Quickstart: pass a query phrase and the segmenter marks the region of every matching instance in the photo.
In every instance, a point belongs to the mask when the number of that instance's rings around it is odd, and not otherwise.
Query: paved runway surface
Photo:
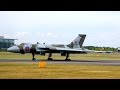
[[[22,62],[27,62],[25,63],[29,62],[30,64],[30,62],[35,63],[33,62],[37,63],[35,62],[46,61],[47,63],[54,64],[75,64],[88,65],[107,65],[116,66],[120,66],[120,60],[72,60],[70,61],[58,60],[49,61],[45,60],[39,60],[33,61],[29,59],[0,59],[0,62],[19,62],[17,63]]]

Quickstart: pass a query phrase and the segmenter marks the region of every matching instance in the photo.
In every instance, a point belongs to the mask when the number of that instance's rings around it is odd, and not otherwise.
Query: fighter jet
[[[23,54],[28,53],[32,53],[32,60],[36,61],[35,60],[37,59],[34,58],[35,54],[37,54],[44,55],[44,57],[46,53],[49,53],[48,58],[48,60],[54,60],[50,57],[52,57],[52,53],[60,53],[62,57],[63,56],[66,56],[65,60],[67,61],[71,60],[67,58],[69,58],[69,54],[76,54],[87,53],[87,50],[83,49],[82,46],[86,36],[85,34],[78,34],[78,35],[70,44],[66,45],[56,44],[46,45],[45,43],[43,44],[38,43],[36,44],[25,43],[21,43],[20,45],[13,46],[7,49],[7,51],[15,53],[19,53]]]

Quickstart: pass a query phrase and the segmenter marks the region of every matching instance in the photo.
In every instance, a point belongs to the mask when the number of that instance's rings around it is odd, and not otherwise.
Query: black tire
[[[70,61],[70,59],[65,59],[65,61]]]
[[[35,58],[31,59],[34,61],[37,59]]]
[[[47,60],[54,60],[52,58],[48,58]]]

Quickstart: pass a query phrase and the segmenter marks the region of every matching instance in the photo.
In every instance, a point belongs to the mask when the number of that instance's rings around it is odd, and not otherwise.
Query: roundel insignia
[[[25,47],[25,51],[28,52],[29,52],[29,47]]]

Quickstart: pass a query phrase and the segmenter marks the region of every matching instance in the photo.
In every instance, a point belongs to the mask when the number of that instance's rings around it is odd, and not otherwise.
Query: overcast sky
[[[4,36],[6,38],[12,38],[19,39],[14,42],[17,44],[19,44],[24,42],[31,43],[37,43],[35,42],[50,44],[68,44],[76,38],[78,34],[85,34],[87,35],[84,43],[83,46],[103,46],[108,47],[106,46],[113,47],[120,47],[120,11],[0,11],[0,36]]]

